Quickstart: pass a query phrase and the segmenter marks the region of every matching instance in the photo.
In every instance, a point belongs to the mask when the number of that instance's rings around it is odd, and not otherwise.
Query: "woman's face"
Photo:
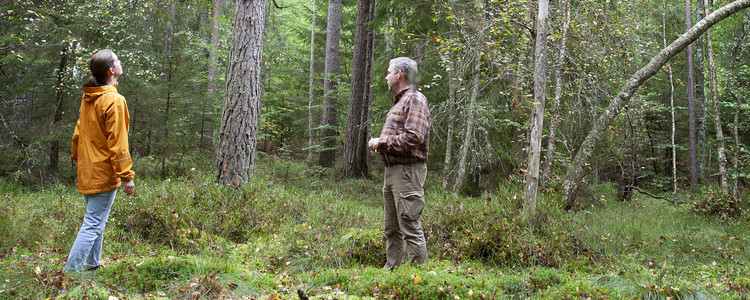
[[[115,78],[118,78],[123,73],[121,63],[116,54],[113,53],[114,61],[114,67],[110,69],[110,70]]]

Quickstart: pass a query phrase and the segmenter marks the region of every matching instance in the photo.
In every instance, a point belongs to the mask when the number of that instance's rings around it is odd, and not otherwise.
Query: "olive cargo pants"
[[[387,240],[386,251],[387,260],[384,269],[392,269],[399,266],[403,263],[405,243],[409,258],[408,262],[412,264],[424,264],[426,260],[426,242],[420,220],[420,216],[425,204],[424,197],[424,186],[427,170],[425,161],[405,165],[399,164],[386,167],[383,191],[384,201],[384,232]]]

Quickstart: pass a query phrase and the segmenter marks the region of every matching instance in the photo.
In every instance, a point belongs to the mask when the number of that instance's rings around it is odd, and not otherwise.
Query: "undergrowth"
[[[676,205],[660,200],[635,197],[631,202],[618,202],[608,186],[596,187],[596,199],[575,213],[563,212],[559,193],[540,193],[538,216],[530,223],[519,218],[522,187],[516,178],[500,184],[492,191],[473,197],[442,191],[436,176],[428,175],[425,195],[427,203],[422,217],[428,248],[428,265],[403,266],[392,272],[380,269],[385,260],[385,241],[382,231],[381,173],[376,170],[372,180],[336,179],[336,169],[311,168],[281,158],[265,157],[250,182],[240,186],[215,186],[211,170],[186,171],[185,175],[164,180],[146,177],[136,178],[136,192],[133,196],[118,195],[105,233],[104,268],[83,275],[60,272],[83,216],[83,199],[72,187],[57,183],[34,192],[0,177],[0,214],[0,298],[54,298],[67,299],[119,297],[190,298],[296,298],[298,291],[314,297],[351,298],[448,299],[539,298],[554,299],[577,298],[705,299],[718,298],[735,299],[749,296],[747,241],[749,237],[745,214],[733,215],[731,221],[716,222],[715,215],[698,213],[689,205]],[[710,193],[695,195],[680,195],[698,201],[708,201]]]

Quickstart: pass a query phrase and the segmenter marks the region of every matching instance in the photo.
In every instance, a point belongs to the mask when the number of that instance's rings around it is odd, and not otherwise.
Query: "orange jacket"
[[[129,124],[129,114],[125,98],[117,92],[117,84],[96,87],[82,86],[84,92],[79,111],[79,118],[74,131],[72,142],[71,159],[78,164],[78,192],[82,194],[93,194],[112,190],[121,186],[121,180],[132,181],[136,173],[131,170],[132,162],[129,152],[128,136]]]

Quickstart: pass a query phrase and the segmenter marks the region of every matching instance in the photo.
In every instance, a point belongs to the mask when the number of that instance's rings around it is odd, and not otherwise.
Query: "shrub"
[[[745,216],[748,209],[748,203],[743,202],[741,198],[735,198],[725,194],[719,189],[715,187],[702,190],[700,194],[696,197],[698,200],[693,202],[693,210],[695,213],[704,215],[718,217],[722,220],[727,221],[743,218]]]

